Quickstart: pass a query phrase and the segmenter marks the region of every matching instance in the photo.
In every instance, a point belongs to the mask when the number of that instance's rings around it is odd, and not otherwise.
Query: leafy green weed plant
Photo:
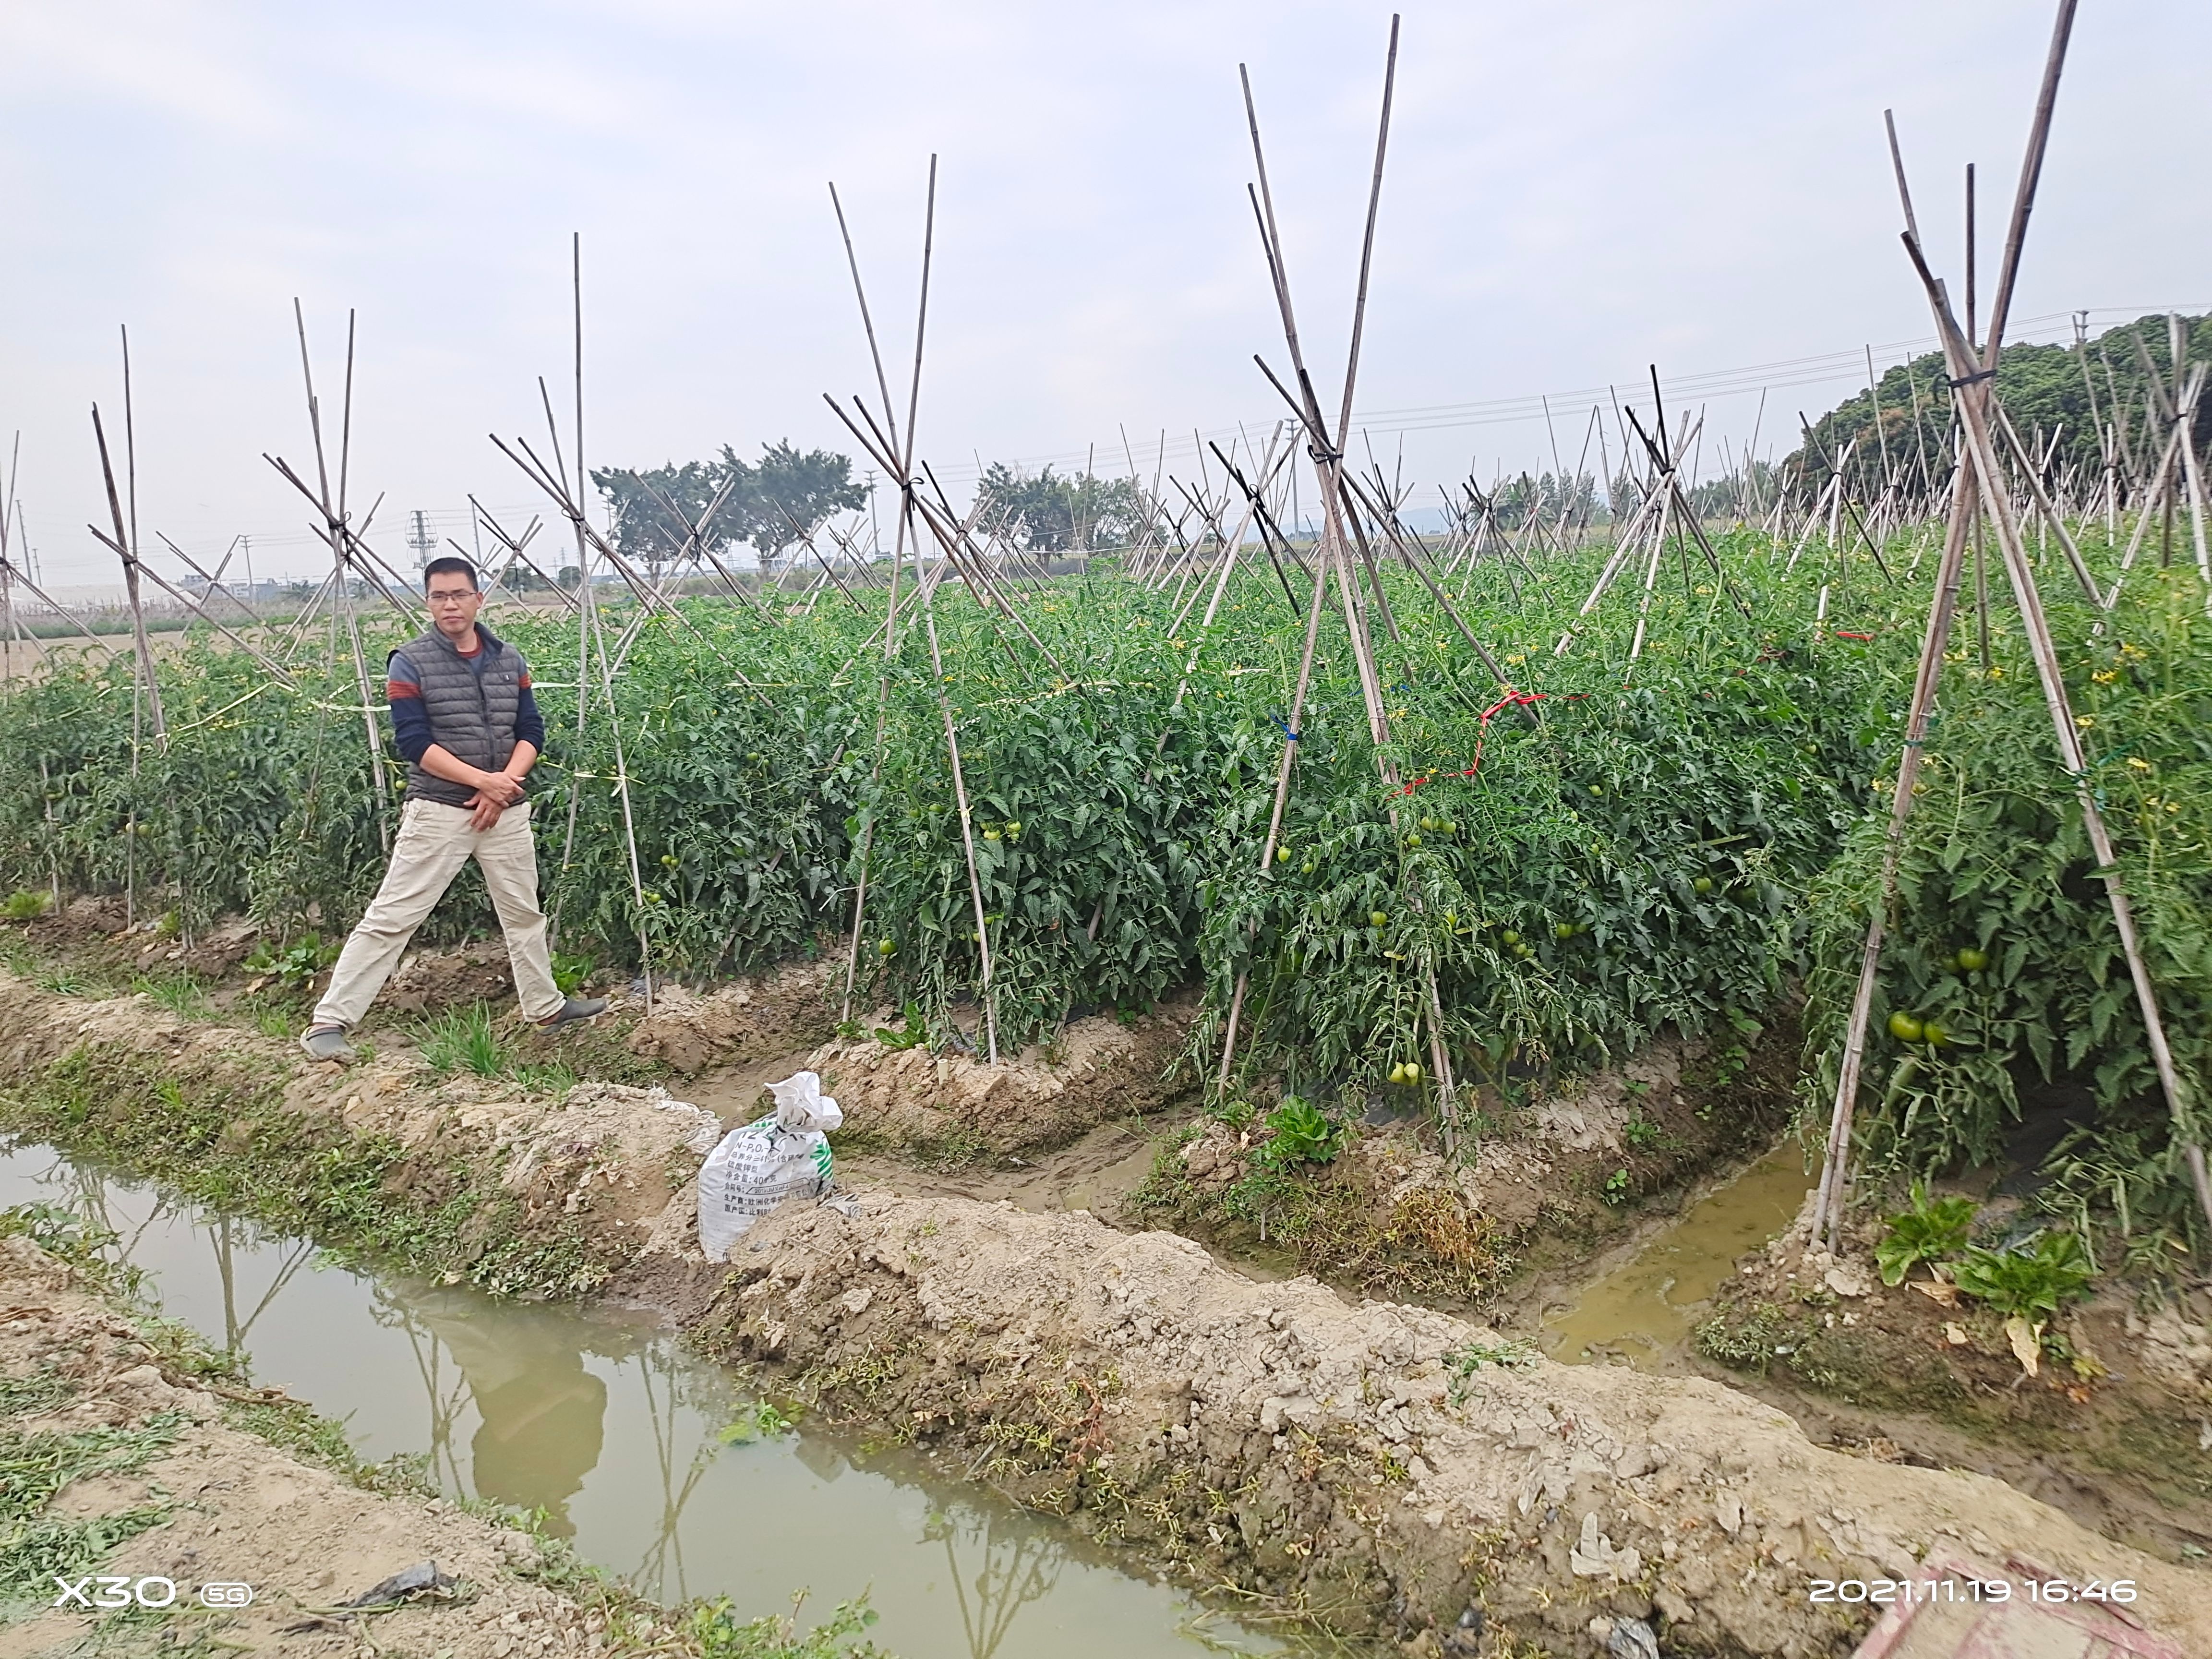
[[[1915,1266],[1947,1261],[1955,1257],[1966,1245],[1977,1206],[1972,1200],[1957,1195],[1931,1200],[1924,1182],[1915,1182],[1907,1209],[1886,1218],[1887,1234],[1875,1248],[1875,1259],[1884,1283],[1893,1287],[1902,1283]]]
[[[2031,1248],[1994,1250],[1977,1248],[1968,1249],[1952,1275],[1961,1291],[1976,1297],[2000,1315],[2039,1323],[2054,1317],[2063,1306],[2085,1295],[2094,1275],[2080,1238],[2071,1232],[2051,1230],[2040,1234]]]

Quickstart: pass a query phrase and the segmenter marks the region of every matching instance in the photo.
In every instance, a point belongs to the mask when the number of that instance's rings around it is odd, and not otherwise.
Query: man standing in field
[[[411,939],[469,857],[476,858],[503,930],[522,1012],[544,1030],[589,1018],[605,1011],[605,999],[563,999],[551,971],[544,917],[538,905],[537,870],[526,780],[544,743],[544,730],[521,654],[476,623],[483,601],[473,565],[460,557],[442,557],[425,566],[425,588],[433,628],[391,654],[386,690],[398,747],[410,764],[400,830],[382,885],[343,948],[301,1045],[319,1061],[350,1059],[347,1033],[360,1023]]]

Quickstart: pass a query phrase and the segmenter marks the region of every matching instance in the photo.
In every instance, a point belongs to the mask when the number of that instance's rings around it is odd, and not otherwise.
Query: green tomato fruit
[[[1378,909],[1370,912],[1368,919],[1370,926],[1378,929],[1386,925],[1388,919],[1387,913]]]
[[[1403,1062],[1395,1062],[1391,1066],[1388,1078],[1389,1082],[1394,1085],[1402,1085],[1405,1080],[1405,1066]]]
[[[1990,959],[1986,951],[1968,946],[1958,951],[1954,958],[1954,964],[1960,973],[1972,973],[1984,970],[1989,967]]]
[[[1310,875],[1315,872],[1316,868],[1316,863],[1310,859],[1302,863],[1300,868],[1302,873]]]
[[[1410,1060],[1403,1063],[1404,1081],[1408,1085],[1416,1085],[1422,1079],[1422,1068],[1419,1063]]]
[[[1432,816],[1423,816],[1419,822],[1419,828],[1425,831],[1433,831],[1439,826]]]
[[[1526,960],[1534,956],[1533,948],[1523,942],[1514,945],[1513,953],[1517,959]]]
[[[1601,786],[1593,784],[1589,787],[1589,793],[1594,797],[1602,796],[1603,791]]]
[[[1945,1046],[1950,1040],[1947,1028],[1938,1021],[1932,1019],[1922,1021],[1921,1039],[1931,1047]]]
[[[1701,875],[1694,878],[1692,884],[1693,890],[1699,896],[1710,895],[1714,888],[1714,883],[1711,878]]]
[[[1290,849],[1286,847],[1279,847],[1277,853],[1278,862],[1288,862],[1291,856]]]
[[[877,948],[879,955],[887,957],[896,954],[897,948],[896,941],[890,939],[884,939],[879,941]]]
[[[1899,1010],[1889,1016],[1887,1028],[1892,1036],[1901,1042],[1915,1042],[1922,1040],[1924,1030],[1922,1020],[1909,1012]]]
[[[1422,843],[1420,836],[1416,833],[1408,835],[1407,838],[1407,845],[1411,848],[1419,848]]]
[[[1521,935],[1516,930],[1507,929],[1500,933],[1501,942],[1509,947],[1517,945],[1522,942]]]
[[[1556,939],[1563,940],[1572,938],[1577,931],[1576,926],[1569,922],[1560,922],[1554,925],[1554,935]]]

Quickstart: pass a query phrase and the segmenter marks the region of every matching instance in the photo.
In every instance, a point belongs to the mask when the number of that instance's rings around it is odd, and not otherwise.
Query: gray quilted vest
[[[520,656],[479,624],[477,630],[483,655],[482,670],[473,669],[444,635],[434,629],[399,647],[417,671],[434,742],[468,763],[489,772],[502,769],[514,749],[522,666]],[[404,798],[460,806],[475,793],[468,787],[436,777],[417,763],[410,763]]]

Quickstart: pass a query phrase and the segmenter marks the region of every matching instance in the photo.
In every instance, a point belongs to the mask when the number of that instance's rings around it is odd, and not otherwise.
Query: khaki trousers
[[[489,830],[475,831],[471,809],[416,799],[404,803],[398,836],[382,885],[341,951],[328,988],[311,1016],[313,1024],[351,1029],[359,1024],[411,939],[469,858],[477,859],[504,933],[521,1011],[530,1019],[547,1018],[564,1006],[550,968],[545,918],[538,905],[535,851],[527,801],[507,808]]]

